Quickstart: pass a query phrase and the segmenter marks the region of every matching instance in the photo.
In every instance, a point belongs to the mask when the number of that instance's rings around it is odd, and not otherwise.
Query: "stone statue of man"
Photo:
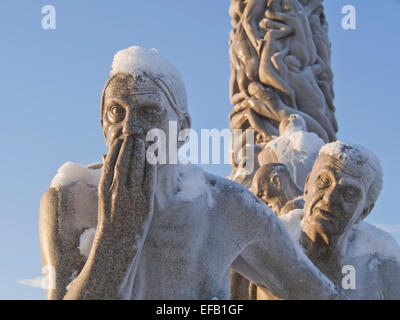
[[[102,165],[77,169],[73,166],[62,169],[42,199],[40,213],[41,248],[43,264],[55,267],[56,286],[47,290],[48,299],[229,299],[230,266],[255,283],[266,287],[279,296],[290,298],[330,299],[343,297],[333,284],[313,266],[298,246],[293,243],[282,224],[272,211],[245,188],[234,182],[208,174],[194,165],[172,164],[151,164],[145,156],[150,147],[146,137],[151,129],[161,129],[169,136],[169,121],[177,121],[179,129],[189,128],[190,122],[184,85],[179,72],[154,50],[132,47],[116,53],[112,71],[103,92],[101,120],[108,151]],[[96,228],[86,256],[82,255],[82,234],[91,228]],[[167,152],[171,149],[170,140],[166,146]],[[97,187],[96,173],[101,176]]]
[[[287,167],[281,163],[268,163],[259,168],[254,175],[252,182],[251,191],[262,201],[271,208],[272,211],[278,216],[284,215],[296,209],[304,209],[303,192],[294,181]],[[236,300],[266,300],[277,299],[268,290],[262,287],[258,287],[242,276],[235,271],[231,271],[231,299]]]
[[[297,114],[293,114],[282,120],[279,127],[280,135],[268,142],[264,148],[259,154],[258,159],[261,166],[268,163],[275,162],[283,163],[287,167],[291,174],[295,183],[302,189],[304,188],[304,184],[307,176],[310,172],[320,149],[325,143],[315,133],[307,131],[307,126],[303,118]]]
[[[305,205],[304,210],[296,210],[282,217],[288,231],[295,240],[299,241],[305,252],[315,265],[337,285],[342,285],[349,297],[355,299],[400,299],[400,249],[396,241],[387,233],[363,221],[373,208],[382,188],[382,172],[378,159],[372,152],[361,146],[337,141],[326,145],[322,148],[311,172],[307,179],[304,194]]]
[[[304,207],[303,192],[294,181],[287,167],[281,163],[268,163],[257,170],[256,174],[254,176],[251,190],[254,194],[271,208],[277,216],[280,216],[286,214],[295,209],[301,209]]]

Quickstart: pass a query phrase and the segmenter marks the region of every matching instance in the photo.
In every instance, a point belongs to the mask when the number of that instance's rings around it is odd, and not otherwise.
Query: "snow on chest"
[[[200,199],[204,194],[206,197],[206,205],[210,208],[214,207],[215,202],[213,198],[209,184],[208,184],[204,175],[204,171],[200,168],[194,165],[189,164],[187,165],[181,165],[179,168],[178,187],[178,191],[176,195],[176,198],[181,201],[194,203]],[[203,205],[200,201],[195,205]]]

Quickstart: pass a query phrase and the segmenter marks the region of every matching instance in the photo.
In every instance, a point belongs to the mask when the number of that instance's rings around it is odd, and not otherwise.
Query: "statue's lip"
[[[319,217],[324,220],[329,222],[333,222],[332,221],[334,217],[333,213],[329,212],[331,211],[324,210],[320,208],[316,207],[318,208],[314,208],[314,213],[318,214]]]

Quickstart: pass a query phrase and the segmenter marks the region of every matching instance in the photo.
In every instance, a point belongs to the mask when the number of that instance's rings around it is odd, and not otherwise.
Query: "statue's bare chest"
[[[162,210],[155,210],[152,221],[146,241],[146,249],[163,254],[162,252],[168,251],[169,253],[174,252],[177,256],[184,255],[190,259],[191,254],[200,249],[206,241],[207,234],[209,231],[209,226],[210,218],[207,210],[200,205],[194,205],[188,202],[172,202],[168,207]]]

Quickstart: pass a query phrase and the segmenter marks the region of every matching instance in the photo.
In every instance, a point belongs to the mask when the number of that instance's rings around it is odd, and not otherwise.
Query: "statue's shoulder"
[[[298,243],[300,239],[302,230],[302,224],[301,226],[302,219],[304,215],[304,209],[294,209],[286,214],[279,216],[280,221],[283,223],[287,231],[292,239],[293,240]]]
[[[387,232],[376,226],[364,221],[353,227],[349,236],[349,242],[347,252],[348,255],[355,258],[367,255],[375,255],[380,257],[383,259],[394,259],[400,262],[400,247],[396,240]]]
[[[204,171],[204,176],[207,183],[208,184],[216,189],[217,193],[215,194],[228,199],[239,199],[243,200],[243,198],[258,202],[259,200],[254,194],[241,184],[227,178],[222,177],[214,175]]]
[[[102,169],[102,163],[85,166],[66,161],[58,170],[57,174],[53,179],[48,190],[42,196],[40,208],[40,214],[43,219],[48,220],[54,219],[54,216],[67,218],[64,223],[71,224],[76,228],[87,228],[96,225],[97,219],[98,185],[100,180]]]
[[[220,203],[222,207],[227,208],[226,212],[231,215],[235,212],[241,216],[245,217],[256,216],[260,217],[268,213],[272,213],[272,211],[259,199],[249,190],[242,185],[234,181],[205,172],[204,175],[208,184],[214,187],[215,192],[212,193],[215,201]]]
[[[79,183],[83,183],[89,186],[98,188],[97,187],[99,183],[102,171],[102,163],[97,163],[85,166],[71,162],[66,162],[59,168],[57,174],[53,179],[51,183],[50,188],[58,188],[67,187]]]
[[[248,190],[238,183],[232,181],[209,173],[205,171],[199,166],[191,164],[187,164],[185,165],[179,165],[178,192],[176,196],[179,200],[190,202],[196,202],[201,197],[206,196],[208,207],[213,208],[220,207],[227,202],[235,202],[246,194],[246,195],[251,197],[252,195]]]

